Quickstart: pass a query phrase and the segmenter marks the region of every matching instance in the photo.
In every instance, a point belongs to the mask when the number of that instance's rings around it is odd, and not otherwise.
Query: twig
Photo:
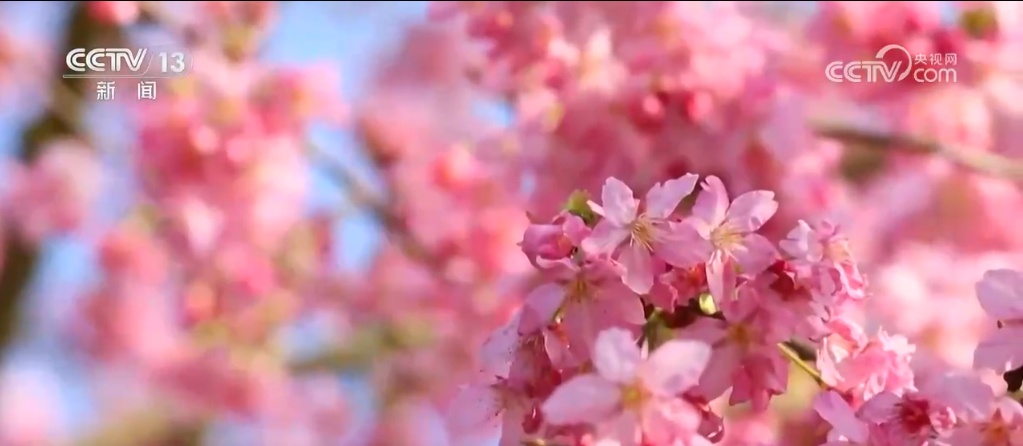
[[[134,446],[140,444],[147,444],[155,446],[197,446],[202,445],[204,422],[190,422],[174,418],[166,407],[157,409],[144,410],[126,415],[74,442],[74,446]]]
[[[814,348],[798,341],[792,340],[783,343],[789,348],[793,350],[798,356],[803,361],[815,362],[817,358],[816,352]]]
[[[522,446],[569,446],[562,443],[556,443],[552,442],[542,439],[537,438],[535,439],[529,439],[521,441]]]
[[[797,352],[785,343],[779,343],[778,346],[782,353],[794,364],[809,375],[821,388],[826,388],[827,386],[822,377],[819,371],[818,371],[803,360]]]
[[[893,149],[914,154],[939,156],[959,166],[984,174],[1023,183],[1023,160],[1008,158],[997,154],[966,149],[908,135],[894,134],[827,123],[815,124],[817,134],[841,141],[875,149]]]
[[[406,223],[389,208],[386,201],[373,192],[369,186],[365,184],[359,176],[352,172],[343,164],[318,147],[312,146],[312,153],[322,161],[321,165],[326,169],[332,179],[348,191],[350,201],[355,205],[363,207],[370,211],[371,216],[384,228],[387,234],[395,238],[400,248],[404,250],[407,255],[423,264],[441,277],[446,277],[443,270],[443,261],[432,254],[430,250],[412,235]]]

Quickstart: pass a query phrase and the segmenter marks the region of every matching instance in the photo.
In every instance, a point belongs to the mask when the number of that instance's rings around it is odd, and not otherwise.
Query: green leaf
[[[673,339],[675,335],[674,331],[669,327],[663,317],[663,313],[659,311],[655,311],[650,316],[644,325],[642,330],[643,334],[642,340],[644,340],[648,346],[650,351],[654,350],[664,343]]]
[[[587,225],[591,225],[595,223],[597,219],[597,215],[590,207],[588,202],[590,198],[588,193],[583,190],[575,190],[569,197],[564,208],[564,210],[581,218]]]

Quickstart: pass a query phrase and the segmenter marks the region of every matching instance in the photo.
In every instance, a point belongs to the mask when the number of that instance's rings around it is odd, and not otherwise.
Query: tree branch
[[[979,173],[1023,183],[1023,160],[1009,158],[996,154],[947,145],[942,143],[908,135],[893,134],[826,123],[822,123],[815,126],[819,135],[873,149],[892,149],[913,154],[939,156],[959,166]]]
[[[791,347],[789,343],[779,343],[778,346],[785,357],[803,371],[817,383],[822,388],[826,388],[827,386],[818,370],[805,361],[798,352]]]
[[[533,439],[522,440],[522,446],[568,446],[561,443],[556,443],[542,439],[537,438]]]
[[[141,444],[156,446],[199,446],[203,444],[203,435],[205,428],[204,423],[190,423],[176,420],[169,415],[170,411],[165,408],[157,408],[149,410],[143,410],[123,417],[119,417],[110,425],[105,426],[88,436],[74,442],[74,446],[135,446]]]
[[[18,157],[25,163],[31,163],[38,159],[48,143],[64,138],[74,137],[85,138],[78,130],[84,107],[83,95],[88,80],[56,78],[53,82],[50,93],[51,103],[47,110],[25,129],[22,136],[22,148]],[[5,233],[0,235],[6,238],[4,246],[4,267],[0,272],[0,362],[17,331],[17,319],[26,298],[26,290],[35,272],[38,259],[37,247],[15,234],[15,229],[8,225]],[[54,73],[63,73],[65,68],[64,54],[75,48],[102,47],[111,44],[115,46],[123,40],[118,26],[97,22],[89,16],[85,3],[79,2],[72,7],[63,44],[55,64],[58,68]]]
[[[50,102],[43,113],[26,127],[22,135],[22,145],[19,158],[24,164],[31,164],[39,158],[49,143],[67,138],[73,138],[88,142],[89,136],[83,126],[83,116],[87,104],[86,89],[91,85],[87,79],[59,77],[51,82],[49,94]],[[113,425],[103,426],[99,431],[73,442],[82,446],[100,446],[133,445],[144,443],[160,446],[185,446],[202,444],[203,424],[181,423],[169,418],[168,412],[152,410],[117,419]],[[28,296],[26,291],[35,273],[39,255],[37,247],[18,235],[11,225],[0,236],[5,237],[4,267],[0,272],[0,362],[17,334],[18,317]],[[66,71],[64,55],[74,48],[122,47],[125,40],[120,25],[95,21],[90,15],[85,2],[77,2],[71,9],[62,45],[57,52],[55,76]],[[38,67],[25,67],[26,71],[38,71]]]

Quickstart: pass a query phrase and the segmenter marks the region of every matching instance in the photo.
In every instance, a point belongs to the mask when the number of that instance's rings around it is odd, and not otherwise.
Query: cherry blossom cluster
[[[358,95],[341,99],[331,70],[309,65],[282,67],[258,57],[282,9],[273,2],[95,2],[75,4],[67,39],[75,47],[141,46],[139,28],[161,27],[194,58],[189,76],[163,83],[157,100],[91,107],[77,79],[57,83],[39,119],[25,128],[26,147],[0,167],[0,328],[6,330],[14,304],[52,291],[74,302],[25,331],[54,333],[62,353],[82,365],[98,418],[82,432],[68,432],[45,385],[0,373],[0,446],[191,444],[190,434],[212,445],[500,446],[836,446],[1022,446],[1023,324],[1023,166],[1019,145],[1023,98],[1018,66],[1023,9],[1012,2],[818,2],[810,9],[783,2],[438,2],[378,60],[357,62]],[[901,44],[920,63],[956,70],[956,83],[831,82],[824,71],[834,61],[868,61],[887,44]],[[94,264],[80,290],[33,286],[56,246],[70,241]],[[0,94],[48,71],[11,52],[7,37],[0,39]],[[321,4],[341,20],[388,20],[388,5]],[[126,113],[124,141],[92,126],[110,108]],[[312,138],[313,127],[348,133],[357,155]],[[369,221],[383,236],[369,243],[341,234],[356,221]],[[369,244],[376,250],[353,266],[343,255]]]
[[[700,182],[694,173],[653,185],[641,201],[628,186],[612,176],[604,184],[599,203],[574,197],[552,223],[533,223],[524,234],[522,250],[547,281],[535,289],[509,323],[493,334],[483,346],[480,380],[464,388],[453,400],[448,419],[455,431],[464,433],[501,425],[501,444],[640,445],[650,446],[707,445],[719,442],[725,434],[721,417],[711,402],[718,400],[732,406],[747,403],[754,412],[766,411],[773,398],[787,391],[790,368],[795,364],[821,387],[812,405],[828,445],[900,446],[949,445],[1011,445],[1023,440],[1023,406],[1008,396],[999,396],[976,375],[938,370],[915,371],[910,363],[916,348],[906,338],[879,330],[870,335],[853,317],[866,295],[867,285],[839,228],[824,222],[812,225],[802,221],[776,244],[756,233],[778,208],[772,192],[756,190],[731,198],[719,179],[711,175]],[[1023,313],[1023,272],[992,269],[976,287],[980,304],[1001,328],[976,348],[975,367],[1003,372],[1023,365],[1016,326]]]

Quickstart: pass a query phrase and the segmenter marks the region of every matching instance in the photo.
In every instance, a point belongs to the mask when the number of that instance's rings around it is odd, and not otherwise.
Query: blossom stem
[[[789,346],[784,343],[779,343],[778,346],[782,353],[793,363],[809,375],[822,389],[827,387],[819,371],[801,359],[797,352]]]
[[[553,443],[543,439],[529,439],[521,441],[522,446],[566,446],[559,443]]]

